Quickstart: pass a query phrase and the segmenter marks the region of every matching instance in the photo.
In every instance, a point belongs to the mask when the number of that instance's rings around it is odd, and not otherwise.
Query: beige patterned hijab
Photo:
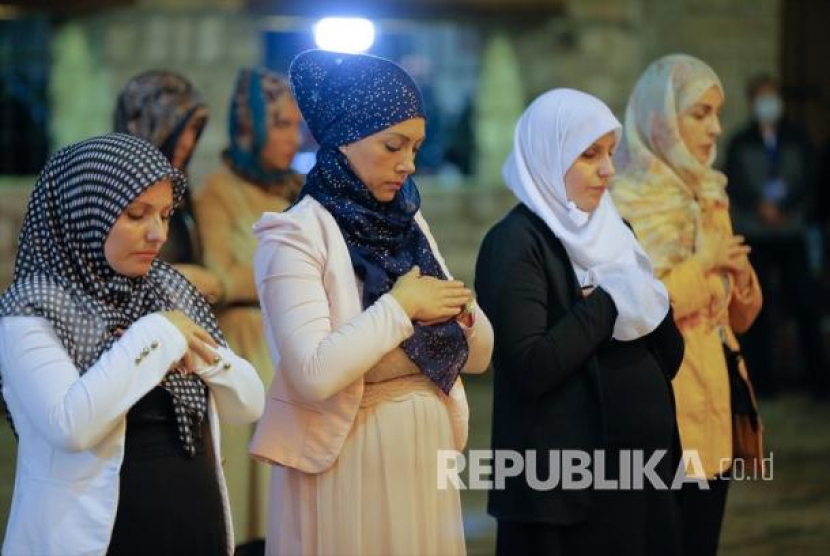
[[[690,256],[700,240],[699,233],[702,228],[702,216],[710,206],[728,206],[725,175],[710,166],[716,156],[714,151],[708,164],[702,164],[689,152],[679,132],[678,117],[714,85],[724,93],[719,78],[707,64],[689,55],[669,55],[657,60],[650,65],[636,83],[626,110],[623,138],[615,157],[618,174],[611,182],[612,197],[621,215],[635,226],[639,240],[652,259],[658,276]]]

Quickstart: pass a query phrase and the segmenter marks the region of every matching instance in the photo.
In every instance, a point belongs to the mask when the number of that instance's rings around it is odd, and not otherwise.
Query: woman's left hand
[[[748,256],[752,249],[745,243],[745,237],[736,235],[728,240],[728,247],[726,260],[722,261],[722,267],[733,275],[737,287],[744,289],[748,287],[751,277],[751,267]]]
[[[209,365],[214,364],[218,361],[218,357],[214,350],[219,346],[216,340],[204,329],[179,310],[160,311],[161,316],[166,317],[182,334],[187,344],[187,350],[182,360],[184,369],[188,372],[193,372],[203,364]]]
[[[751,266],[747,257],[743,256],[741,261],[736,265],[736,270],[732,271],[736,287],[741,290],[746,290],[749,286],[751,282]]]

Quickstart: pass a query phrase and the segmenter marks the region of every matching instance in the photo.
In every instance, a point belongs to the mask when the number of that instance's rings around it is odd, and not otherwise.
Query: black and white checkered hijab
[[[131,278],[118,274],[109,266],[104,254],[104,244],[115,222],[130,204],[154,183],[166,178],[172,182],[175,205],[180,201],[187,181],[152,144],[130,135],[113,133],[70,145],[52,156],[39,176],[30,200],[20,236],[13,283],[0,297],[0,316],[38,316],[48,319],[82,375],[117,341],[116,330],[127,328],[142,316],[162,310],[180,310],[210,333],[222,345],[226,345],[208,304],[192,285],[168,264],[156,259],[145,277]],[[183,374],[173,368],[159,384],[171,394],[180,438],[187,454],[195,454],[195,440],[207,411],[207,386],[194,374]],[[2,372],[0,368],[0,393],[2,389]]]

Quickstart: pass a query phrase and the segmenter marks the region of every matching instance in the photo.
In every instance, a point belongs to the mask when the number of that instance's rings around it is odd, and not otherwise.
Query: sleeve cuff
[[[399,325],[399,329],[402,335],[402,341],[410,337],[414,332],[414,326],[412,321],[401,305],[390,293],[386,293],[379,298],[376,303],[381,305],[387,309],[394,322]]]
[[[170,359],[171,363],[176,361],[184,356],[187,350],[187,344],[184,336],[175,325],[159,313],[152,313],[141,318],[132,325],[125,335],[125,339],[128,335],[136,337],[133,341],[141,351],[136,355],[140,358],[142,353],[146,354],[146,349],[154,350],[158,349],[163,356]]]

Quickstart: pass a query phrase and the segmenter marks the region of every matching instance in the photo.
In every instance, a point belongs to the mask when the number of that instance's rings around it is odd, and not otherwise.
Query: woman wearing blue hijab
[[[204,265],[219,278],[222,294],[216,311],[219,324],[231,348],[252,363],[265,385],[273,379],[272,364],[262,327],[262,317],[254,281],[253,261],[257,240],[250,230],[264,212],[282,212],[295,201],[303,182],[302,176],[291,170],[290,165],[301,143],[301,114],[291,94],[287,79],[262,68],[242,68],[239,73],[229,106],[229,146],[223,153],[223,168],[209,175],[195,197],[194,208],[204,249]],[[266,530],[268,466],[253,461],[246,451],[254,427],[246,425],[241,427],[224,427],[222,431],[222,450],[225,455],[224,469],[236,527],[236,539],[252,549],[263,544]]]
[[[439,489],[437,462],[441,450],[461,450],[466,442],[468,409],[459,373],[485,371],[492,351],[492,329],[467,288],[451,278],[420,210],[420,196],[411,176],[426,129],[421,94],[407,72],[391,62],[371,56],[311,51],[299,55],[290,66],[290,82],[298,105],[321,149],[296,205],[284,213],[266,213],[254,228],[260,241],[255,258],[255,277],[275,372],[266,412],[251,443],[252,455],[272,463],[267,550],[269,554],[463,554],[465,550],[459,493],[452,485]]]

